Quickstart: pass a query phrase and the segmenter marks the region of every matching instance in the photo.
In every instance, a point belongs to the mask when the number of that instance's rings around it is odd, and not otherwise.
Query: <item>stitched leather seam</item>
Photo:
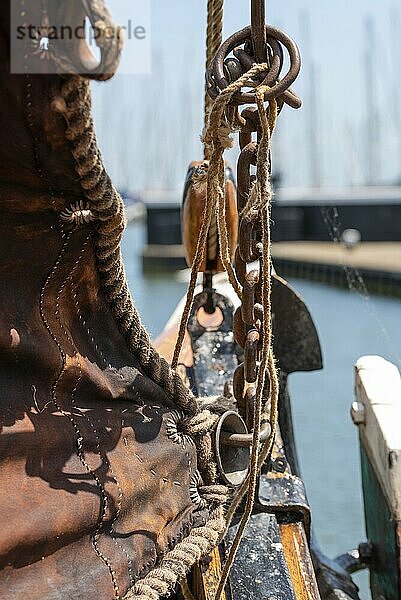
[[[134,579],[132,571],[132,561],[127,551],[118,541],[115,536],[114,527],[121,513],[122,502],[124,496],[122,488],[120,483],[111,464],[106,455],[102,456],[100,448],[100,441],[98,431],[89,417],[85,413],[81,413],[90,425],[94,433],[96,442],[96,447],[98,454],[101,458],[106,460],[113,480],[118,490],[118,501],[115,515],[110,525],[110,535],[117,547],[123,552],[127,559],[129,577],[131,585],[133,585]],[[95,340],[85,320],[82,315],[76,290],[73,294],[73,298],[76,309],[76,313],[81,324],[103,363],[107,367],[112,368],[111,364],[107,361],[103,352]],[[91,236],[88,236],[85,245],[88,243]]]
[[[65,235],[63,232],[62,237],[64,241],[61,250],[54,266],[47,278],[41,290],[40,297],[40,312],[42,320],[49,334],[57,346],[61,356],[62,362],[62,367],[52,387],[51,394],[52,402],[60,413],[68,419],[73,427],[76,436],[77,450],[77,455],[81,463],[90,475],[91,474],[95,481],[101,494],[102,502],[101,509],[92,539],[92,544],[96,553],[106,565],[111,575],[116,599],[119,600],[120,596],[115,574],[113,569],[109,561],[102,553],[98,545],[99,533],[107,511],[108,501],[106,492],[99,478],[93,471],[88,464],[85,459],[82,443],[83,439],[79,428],[72,415],[65,412],[58,403],[57,396],[57,389],[66,369],[66,355],[61,343],[52,329],[45,313],[44,302],[46,291],[51,281],[56,275],[71,239],[72,233]],[[59,316],[60,298],[67,283],[79,263],[79,259],[75,263],[73,271],[70,274],[63,282],[57,294],[56,300],[55,311],[56,318],[62,330],[66,331],[62,324]],[[75,406],[73,396],[78,386],[82,376],[81,365],[80,368],[80,375],[71,396],[71,403],[73,407]]]

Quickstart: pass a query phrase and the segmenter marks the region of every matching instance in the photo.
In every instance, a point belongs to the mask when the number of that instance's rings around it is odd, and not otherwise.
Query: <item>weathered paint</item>
[[[310,557],[308,545],[303,525],[299,523],[280,524],[280,531],[283,548],[287,563],[288,568],[296,596],[297,600],[309,600],[320,599],[319,593]]]
[[[397,539],[397,525],[392,516],[378,480],[368,457],[361,444],[361,464],[365,511],[366,530],[368,539],[373,544],[373,560],[370,570],[370,581],[373,600],[400,600],[400,582],[399,578],[400,564],[400,551]]]
[[[401,376],[396,366],[378,356],[367,356],[358,360],[356,367],[356,392],[357,400],[353,403],[351,412],[354,423],[358,426],[361,452],[361,463],[367,536],[372,545],[372,560],[370,568],[372,596],[374,600],[401,600],[400,578],[401,568],[400,550],[401,502]]]

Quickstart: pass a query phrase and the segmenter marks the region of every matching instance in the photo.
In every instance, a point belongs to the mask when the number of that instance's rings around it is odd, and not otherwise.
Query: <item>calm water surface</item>
[[[353,397],[353,365],[361,355],[379,354],[401,367],[401,303],[396,300],[374,297],[362,297],[355,293],[305,281],[291,281],[292,285],[302,294],[317,326],[323,351],[324,368],[321,372],[293,374],[290,379],[295,425],[302,470],[313,512],[313,519],[318,538],[325,552],[332,557],[356,546],[365,539],[357,433],[348,414]],[[160,332],[179,299],[186,292],[186,285],[174,274],[142,274],[140,255],[144,240],[144,228],[140,224],[128,227],[123,244],[123,250],[130,287],[144,322],[153,336]],[[357,577],[363,600],[370,599],[366,574]]]

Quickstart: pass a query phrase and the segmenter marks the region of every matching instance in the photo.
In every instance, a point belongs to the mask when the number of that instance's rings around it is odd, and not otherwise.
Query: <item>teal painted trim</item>
[[[373,600],[379,599],[384,600],[400,600],[399,550],[397,546],[396,523],[393,519],[377,478],[366,452],[360,441],[361,455],[361,464],[367,538],[373,545],[373,563],[370,569],[370,581]]]

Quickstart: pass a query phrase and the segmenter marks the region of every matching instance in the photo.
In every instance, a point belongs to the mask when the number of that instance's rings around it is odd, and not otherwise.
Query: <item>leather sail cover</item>
[[[104,296],[96,265],[94,236],[95,226],[82,211],[83,194],[65,136],[65,120],[51,108],[63,81],[59,76],[33,75],[10,75],[9,52],[9,1],[1,5],[0,64],[1,103],[0,120],[0,593],[1,598],[40,600],[70,599],[104,600],[122,597],[131,586],[149,572],[192,528],[205,523],[207,514],[196,490],[200,482],[194,442],[180,431],[181,415],[161,388],[147,377],[136,358],[129,352]],[[74,227],[67,228],[61,216],[75,214]],[[40,11],[40,1],[29,5]]]

